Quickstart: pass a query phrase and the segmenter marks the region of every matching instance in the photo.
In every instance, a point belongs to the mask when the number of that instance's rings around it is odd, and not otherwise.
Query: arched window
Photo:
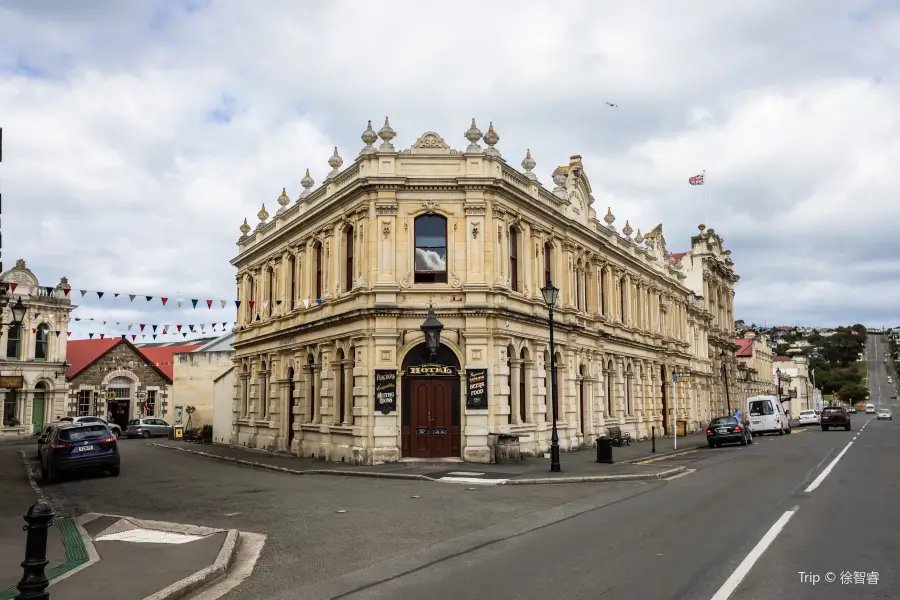
[[[268,269],[267,277],[268,299],[267,315],[272,317],[275,313],[275,288],[276,284],[275,271],[274,266]]]
[[[287,281],[288,285],[286,291],[287,310],[291,312],[294,308],[295,299],[297,294],[296,287],[296,259],[293,254],[289,257],[287,266],[289,270]]]
[[[42,324],[36,329],[35,342],[35,361],[45,361],[49,359],[49,337],[50,329],[48,324]]]
[[[621,277],[619,281],[619,316],[622,323],[626,323],[626,281],[625,277]]]
[[[22,326],[17,326],[14,324],[7,329],[7,341],[6,358],[9,359],[16,360],[20,359],[21,351]]]
[[[315,299],[321,299],[323,294],[323,250],[321,242],[316,242],[314,249],[315,273],[314,290],[315,288]]]
[[[336,424],[344,424],[346,416],[346,384],[344,374],[344,355],[343,350],[338,349],[335,358],[335,374],[337,381],[338,413],[338,419]]]
[[[268,403],[268,383],[269,381],[266,362],[262,361],[260,365],[259,378],[259,400],[257,410],[258,419],[262,420],[265,419],[267,415]]]
[[[354,229],[352,226],[348,226],[345,232],[345,254],[346,258],[345,273],[345,291],[351,291],[353,287],[354,255]]]
[[[544,274],[545,284],[552,282],[552,247],[549,242],[544,244]]]
[[[249,408],[249,375],[246,363],[242,364],[241,381],[241,404],[240,417],[245,418],[248,414]]]
[[[416,218],[414,223],[415,235],[415,283],[447,283],[447,223],[445,218],[437,215],[424,215]]]
[[[246,305],[247,309],[248,320],[252,322],[255,316],[253,312],[258,311],[257,305],[258,306],[256,278],[251,275],[249,281],[249,297]]]
[[[603,316],[607,316],[606,289],[606,276],[607,272],[606,268],[601,268],[599,275],[599,300],[601,313]]]
[[[606,397],[607,411],[607,418],[612,418],[613,412],[614,381],[613,362],[609,361],[607,365],[606,379],[607,389]]]
[[[575,266],[574,270],[575,288],[575,300],[576,308],[579,312],[583,308],[582,304],[581,285],[581,266],[579,261]]]
[[[508,240],[509,238],[509,259],[510,275],[511,289],[514,291],[519,291],[518,272],[518,237],[516,227],[511,227],[509,230]]]

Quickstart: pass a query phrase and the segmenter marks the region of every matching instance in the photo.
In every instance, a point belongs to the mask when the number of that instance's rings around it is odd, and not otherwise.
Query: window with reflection
[[[544,274],[545,284],[551,283],[552,279],[552,271],[551,267],[552,263],[552,247],[550,243],[545,243],[544,248]]]
[[[518,274],[518,237],[517,230],[513,227],[509,229],[509,248],[510,278],[512,291],[519,291]]]
[[[414,227],[415,231],[415,283],[447,283],[447,222],[445,218],[437,215],[423,215],[415,219]]]
[[[354,228],[350,225],[345,232],[345,254],[346,258],[345,271],[345,291],[351,291],[353,288],[353,274],[354,252]]]
[[[7,338],[6,359],[20,360],[22,332],[22,327],[14,324],[7,329]]]
[[[48,360],[49,354],[49,337],[50,329],[48,324],[42,324],[36,329],[35,340],[35,361],[44,361]]]
[[[323,250],[321,242],[316,242],[314,249],[315,273],[315,299],[322,299],[323,281]]]

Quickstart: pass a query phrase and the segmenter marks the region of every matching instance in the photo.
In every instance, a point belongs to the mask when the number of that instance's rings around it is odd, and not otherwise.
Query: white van
[[[754,396],[747,399],[747,411],[750,421],[750,430],[753,435],[761,435],[765,433],[776,433],[782,435],[791,433],[791,427],[787,416],[781,403],[776,396]]]

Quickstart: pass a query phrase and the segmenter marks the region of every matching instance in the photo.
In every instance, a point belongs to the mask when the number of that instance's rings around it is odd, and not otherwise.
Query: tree
[[[860,384],[847,383],[840,388],[837,392],[838,399],[848,403],[857,403],[865,400],[869,393],[867,388]]]

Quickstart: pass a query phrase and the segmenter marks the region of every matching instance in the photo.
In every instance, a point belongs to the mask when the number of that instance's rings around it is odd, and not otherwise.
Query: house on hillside
[[[189,343],[149,345],[137,346],[124,338],[68,341],[68,368],[66,374],[68,386],[68,404],[66,413],[71,416],[95,415],[110,419],[124,429],[130,419],[156,417],[171,423],[180,421],[182,416],[175,408],[173,396],[173,378],[175,355],[182,352],[189,352],[203,345],[197,342]]]

